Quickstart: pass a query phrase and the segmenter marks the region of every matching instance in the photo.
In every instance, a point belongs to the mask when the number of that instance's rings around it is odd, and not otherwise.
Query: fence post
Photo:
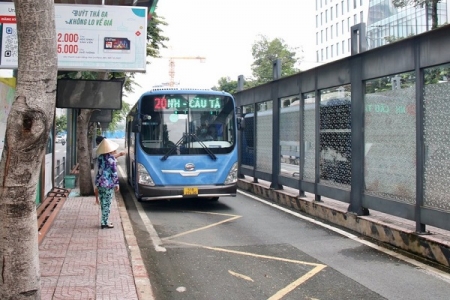
[[[237,92],[245,90],[244,89],[245,80],[244,75],[240,75],[238,76],[237,87]]]
[[[363,207],[364,185],[364,149],[365,145],[364,138],[364,90],[362,78],[362,62],[361,57],[352,57],[350,65],[351,99],[351,181],[350,202],[348,207],[348,211],[360,215],[369,215],[369,210]],[[351,39],[352,49],[352,55],[365,51],[365,29],[364,22],[351,27],[352,33]],[[359,38],[359,47],[357,47],[357,38]]]
[[[282,185],[280,185],[278,181],[278,177],[280,172],[280,142],[279,144],[280,136],[280,100],[278,97],[278,82],[272,82],[271,91],[271,99],[273,103],[272,112],[273,110],[272,119],[272,129],[273,127],[272,136],[272,170],[271,189],[283,189]],[[275,80],[281,77],[281,59],[276,59],[273,63],[273,79]]]
[[[273,64],[273,80],[276,80],[281,78],[281,60],[279,59],[277,59],[272,62]]]
[[[418,234],[422,234],[426,233],[426,225],[422,223],[421,217],[422,209],[421,209],[424,203],[424,174],[425,170],[424,167],[425,163],[424,144],[425,146],[424,137],[424,106],[423,102],[424,84],[424,79],[423,72],[420,68],[420,46],[417,42],[415,45],[414,57],[415,63],[416,93],[416,165],[416,194],[415,213],[416,231]]]
[[[60,178],[60,160],[57,160],[56,165],[56,186],[59,187],[60,187],[60,180],[59,182]]]
[[[351,54],[352,56],[359,53],[366,51],[368,51],[367,50],[366,28],[365,23],[360,23],[355,25],[351,26]]]
[[[63,183],[66,172],[66,160],[64,156],[62,159],[62,165],[63,173],[61,177],[60,185],[63,186]]]

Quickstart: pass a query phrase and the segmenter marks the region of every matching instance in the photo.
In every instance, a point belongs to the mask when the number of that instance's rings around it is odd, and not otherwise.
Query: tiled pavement
[[[141,257],[120,193],[116,193],[116,199],[112,202],[110,220],[114,225],[114,229],[100,229],[100,210],[93,197],[77,197],[77,191],[73,189],[39,246],[40,253],[41,283],[42,299],[80,299],[84,300],[93,299],[121,299],[125,300],[142,299],[148,300],[153,299],[150,282]]]

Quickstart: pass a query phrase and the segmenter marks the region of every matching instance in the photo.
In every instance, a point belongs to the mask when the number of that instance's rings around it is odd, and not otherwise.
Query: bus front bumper
[[[189,186],[173,186],[169,187],[161,186],[149,186],[138,184],[138,189],[139,193],[138,198],[141,200],[154,200],[171,199],[194,198],[203,198],[226,197],[235,197],[237,189],[237,184],[227,185],[218,185],[196,186],[195,187]]]

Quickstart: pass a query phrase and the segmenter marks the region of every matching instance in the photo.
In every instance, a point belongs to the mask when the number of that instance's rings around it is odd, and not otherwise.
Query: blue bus
[[[203,198],[214,201],[225,196],[236,196],[238,172],[237,118],[234,98],[228,93],[210,90],[201,90],[170,88],[161,88],[152,90],[143,94],[127,115],[126,126],[126,165],[128,181],[133,188],[136,197],[139,201],[146,200],[176,199],[181,198]]]

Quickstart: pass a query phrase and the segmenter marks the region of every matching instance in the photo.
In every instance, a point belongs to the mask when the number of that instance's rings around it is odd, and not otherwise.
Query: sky
[[[270,40],[280,37],[290,48],[297,48],[297,57],[303,57],[303,62],[298,66],[302,71],[316,66],[314,50],[315,37],[315,0],[228,0],[224,1],[212,0],[159,0],[156,13],[164,18],[168,25],[162,27],[163,35],[171,39],[165,44],[169,47],[160,51],[162,58],[149,58],[146,73],[136,73],[135,80],[141,87],[136,86],[134,94],[129,94],[123,99],[129,103],[134,104],[141,94],[149,90],[155,85],[159,85],[170,80],[169,71],[169,57],[205,57],[205,60],[191,59],[174,59],[175,67],[174,81],[184,87],[201,88],[210,88],[216,85],[221,77],[229,77],[236,81],[239,75],[249,78],[252,76],[251,67],[253,60],[251,53],[252,45],[260,39],[260,35],[264,35]]]

